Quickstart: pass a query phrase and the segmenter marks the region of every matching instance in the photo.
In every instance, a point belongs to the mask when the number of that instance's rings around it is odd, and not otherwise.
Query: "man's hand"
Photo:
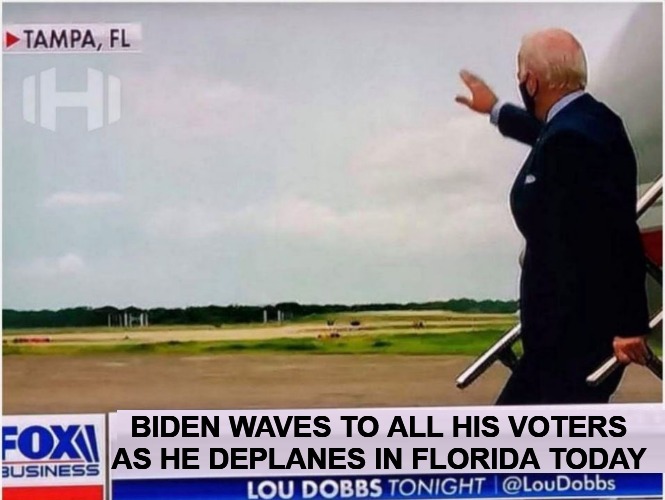
[[[475,75],[465,70],[461,70],[460,76],[471,92],[471,98],[459,95],[455,97],[455,101],[466,106],[474,111],[485,114],[489,114],[494,106],[498,101],[497,97],[489,86],[481,79]]]
[[[627,364],[634,362],[641,365],[645,365],[649,358],[649,354],[645,336],[637,336],[635,337],[615,337],[613,343],[614,354],[620,363]]]

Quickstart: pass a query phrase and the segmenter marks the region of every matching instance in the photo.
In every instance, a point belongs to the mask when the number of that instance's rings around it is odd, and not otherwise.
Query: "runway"
[[[454,380],[473,358],[467,356],[373,355],[259,354],[238,353],[204,356],[120,354],[71,356],[49,355],[5,356],[3,360],[3,396],[4,414],[75,413],[114,411],[120,409],[212,409],[440,406],[482,405],[492,404],[509,373],[506,368],[497,364],[472,386],[462,392],[455,387]],[[630,366],[615,397],[616,402],[662,402],[662,383],[642,367]]]

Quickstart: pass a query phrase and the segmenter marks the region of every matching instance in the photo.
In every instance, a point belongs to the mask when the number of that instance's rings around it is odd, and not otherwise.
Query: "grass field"
[[[109,328],[76,328],[9,330],[3,332],[3,355],[40,354],[76,355],[91,354],[169,354],[188,355],[226,353],[285,353],[346,354],[479,355],[517,321],[513,315],[489,314],[465,314],[442,311],[374,311],[314,316],[282,323],[236,325],[156,326],[129,329]],[[34,344],[14,342],[21,337],[46,337],[50,342]],[[651,345],[658,354],[662,354],[662,338],[654,338]],[[339,333],[339,338],[330,338],[333,332]],[[358,326],[352,327],[350,322],[360,322]],[[335,321],[333,326],[327,326],[327,321]]]
[[[336,328],[341,330],[348,329],[352,321],[358,321],[362,324],[359,330],[371,330],[392,328],[397,329],[411,329],[416,321],[423,321],[425,328],[440,327],[473,327],[487,325],[504,326],[514,322],[517,316],[510,314],[461,313],[446,311],[405,311],[369,311],[336,313],[307,316],[279,324],[274,322],[213,325],[154,325],[140,328],[92,327],[3,329],[3,337],[74,334],[81,333],[130,333],[138,331],[154,332],[165,331],[205,331],[213,329],[223,331],[244,330],[269,330],[278,327],[292,327],[307,329],[327,330],[326,321],[334,321]]]
[[[481,352],[495,341],[504,333],[505,329],[488,329],[484,330],[459,333],[389,334],[377,335],[356,335],[345,338],[302,338],[298,339],[280,338],[261,340],[203,342],[195,341],[175,341],[144,343],[71,345],[54,343],[39,346],[23,345],[4,345],[3,355],[34,354],[57,354],[61,355],[123,353],[145,354],[150,353],[187,355],[242,352],[253,353],[284,353],[293,352],[319,354],[407,354],[422,355],[445,354],[461,354],[474,355]]]
[[[464,314],[441,311],[398,311],[370,312],[332,314],[308,317],[282,323],[237,325],[165,326],[159,325],[141,328],[121,329],[114,327],[5,330],[3,334],[3,355],[37,354],[41,355],[52,354],[65,355],[126,353],[147,354],[151,353],[189,355],[223,353],[286,353],[293,352],[319,354],[416,354],[421,355],[444,354],[477,354],[497,339],[515,320],[514,315],[478,314]],[[47,338],[50,342],[42,343],[18,342],[32,338]]]
[[[441,312],[392,312],[318,316],[278,324],[177,326],[122,329],[96,328],[20,330],[3,331],[3,403],[6,414],[102,412],[120,409],[191,408],[297,408],[474,405],[492,404],[509,372],[498,362],[470,388],[461,391],[455,387],[455,379],[476,357],[516,322],[513,315],[460,314]],[[630,367],[615,398],[618,402],[650,402],[662,400],[661,381],[641,367]],[[49,337],[50,342],[41,344],[14,343],[15,338]],[[326,325],[327,320],[335,320],[334,328]],[[360,326],[352,327],[350,321],[360,321]]]

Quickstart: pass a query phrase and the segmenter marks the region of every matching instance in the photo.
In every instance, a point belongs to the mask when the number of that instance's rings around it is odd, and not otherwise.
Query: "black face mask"
[[[535,116],[535,92],[533,96],[529,94],[526,85],[526,80],[519,84],[519,90],[524,104],[527,111],[531,114]]]

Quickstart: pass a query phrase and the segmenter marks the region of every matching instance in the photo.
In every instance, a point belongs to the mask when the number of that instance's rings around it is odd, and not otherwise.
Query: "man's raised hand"
[[[489,114],[494,106],[498,101],[497,97],[489,86],[479,77],[466,70],[460,71],[460,77],[471,92],[471,97],[457,95],[455,101],[466,106],[470,109],[479,113]]]

